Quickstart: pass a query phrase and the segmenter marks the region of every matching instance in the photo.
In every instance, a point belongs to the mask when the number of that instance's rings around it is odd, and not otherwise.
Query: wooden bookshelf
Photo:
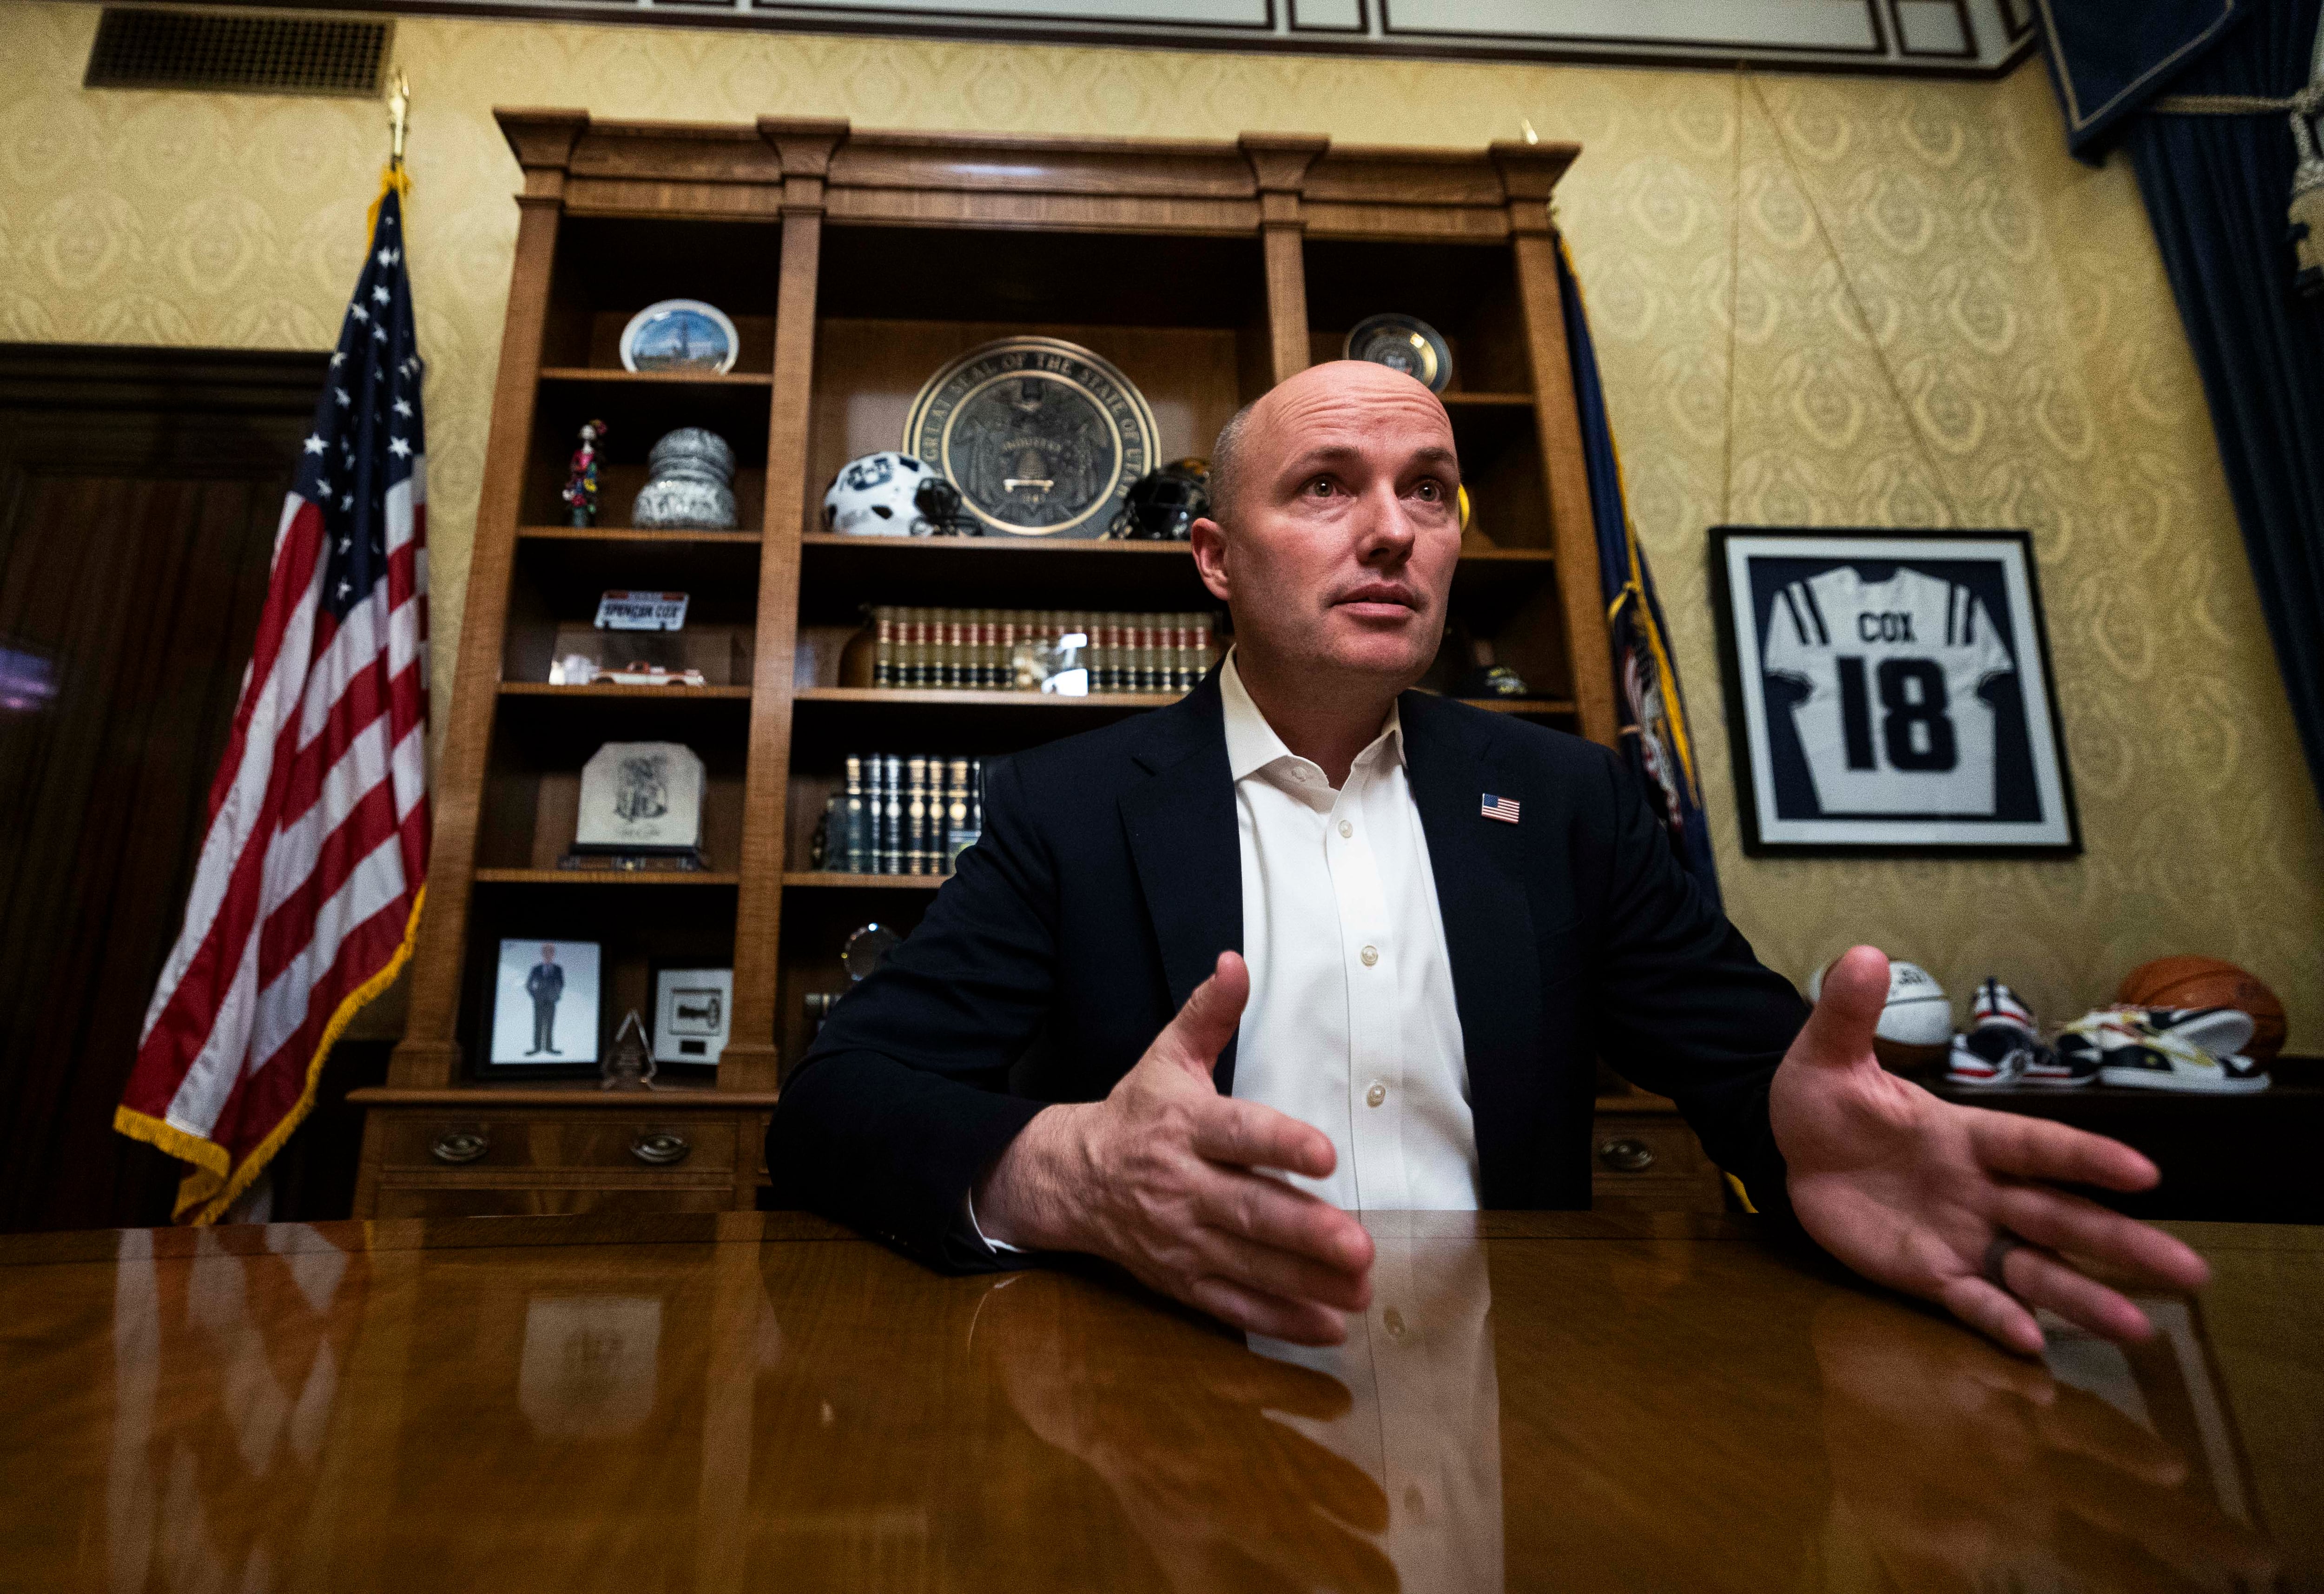
[[[780,1078],[811,1038],[806,996],[841,989],[844,936],[871,921],[909,932],[942,880],[813,871],[808,839],[847,752],[877,748],[995,757],[1152,708],[1176,695],[869,689],[841,682],[842,647],[872,604],[1176,612],[1214,608],[1184,546],[1013,539],[854,539],[818,530],[821,494],[846,459],[899,445],[906,407],[943,362],[992,337],[1036,333],[1088,345],[1129,373],[1157,413],[1157,458],[1201,454],[1234,409],[1340,345],[1362,316],[1398,309],[1431,321],[1454,349],[1451,413],[1476,518],[1453,583],[1452,617],[1545,696],[1479,705],[1611,739],[1614,723],[1590,508],[1566,356],[1547,201],[1575,146],[1499,144],[1470,152],[1334,146],[1323,138],[1250,134],[1234,143],[1038,140],[856,131],[844,122],[767,118],[748,126],[606,122],[577,110],[498,113],[525,178],[461,641],[436,791],[437,835],[410,980],[410,1018],[385,1089],[370,1092],[358,1215],[746,1206],[764,1173],[757,1147]],[[647,997],[651,966],[686,962],[733,967],[732,1039],[708,1087],[631,1098],[475,1077],[499,938],[552,935],[604,945],[604,1036]],[[606,740],[682,740],[706,760],[705,871],[636,874],[565,870],[582,762]],[[584,624],[609,586],[689,591],[688,631],[730,649],[731,678],[699,687],[549,686],[547,670],[558,631]],[[627,522],[655,438],[685,424],[717,430],[736,453],[737,530],[641,530]],[[669,296],[709,300],[737,324],[737,368],[716,377],[623,372],[620,330],[641,307]],[[649,1129],[677,1113],[706,1139],[692,1173],[625,1160],[616,1135],[553,1132],[584,1105],[596,1121]],[[603,419],[601,524],[567,527],[557,494],[580,422]],[[456,1129],[493,1138],[493,1173],[430,1162],[426,1147]],[[1458,672],[1450,649],[1424,686],[1449,691]]]

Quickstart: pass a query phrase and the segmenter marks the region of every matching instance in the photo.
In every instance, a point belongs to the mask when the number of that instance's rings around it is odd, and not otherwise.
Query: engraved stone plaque
[[[685,745],[669,742],[609,742],[603,745],[583,768],[575,849],[576,852],[663,853],[691,852],[700,848],[705,770],[702,760]]]

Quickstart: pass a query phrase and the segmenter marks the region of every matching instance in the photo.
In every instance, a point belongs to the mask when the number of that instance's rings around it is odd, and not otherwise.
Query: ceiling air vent
[[[392,23],[109,8],[104,10],[84,80],[86,88],[195,90],[237,93],[366,97],[375,95],[392,40]]]

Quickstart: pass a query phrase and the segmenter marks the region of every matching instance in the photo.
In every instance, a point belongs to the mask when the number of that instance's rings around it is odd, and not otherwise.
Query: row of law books
[[[1217,649],[1213,613],[1134,613],[1083,611],[960,609],[874,606],[872,684],[875,687],[1039,690],[1063,670],[1084,669],[1088,692],[1178,694],[1192,689],[1210,668]]]
[[[846,756],[843,788],[827,800],[824,818],[810,849],[812,863],[820,871],[858,874],[949,876],[960,854],[979,839],[982,831],[984,759],[873,752]]]

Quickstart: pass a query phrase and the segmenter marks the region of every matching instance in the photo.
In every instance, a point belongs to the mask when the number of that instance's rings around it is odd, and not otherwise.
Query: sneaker
[[[2209,1093],[2243,1093],[2268,1089],[2271,1078],[2238,1050],[2250,1037],[2254,1027],[2250,1017],[2232,1009],[2177,1009],[2118,1007],[2095,1010],[2066,1027],[2056,1046],[2061,1057],[2078,1066],[2095,1067],[2098,1082],[2106,1085]],[[2212,1052],[2205,1042],[2223,1048]]]
[[[2098,1083],[2101,1061],[2096,1055],[2070,1055],[2060,1046],[2040,1045],[2034,1047],[2024,1066],[2019,1083],[2044,1087],[2080,1087]]]
[[[2221,1006],[2200,1009],[2133,1008],[2116,1009],[2143,1023],[2151,1032],[2170,1035],[2217,1058],[2223,1059],[2240,1053],[2252,1038],[2256,1026],[2252,1017],[2237,1009]]]
[[[2014,1027],[2030,1037],[2037,1034],[2037,1026],[2030,1009],[2009,986],[1995,978],[1988,977],[1978,985],[1971,1005],[1971,1029],[1975,1030],[1992,1025]]]
[[[1998,1087],[2019,1083],[2034,1047],[2040,1045],[2012,1027],[1987,1024],[1969,1033],[1954,1035],[1948,1055],[1947,1082],[1969,1087]]]
[[[2095,1078],[2095,1065],[2085,1070],[2062,1064],[2053,1049],[2041,1042],[2031,1009],[2006,984],[1989,976],[1978,988],[1971,1004],[1972,1029],[1953,1038],[1949,1055],[1946,1078],[1951,1083],[1973,1088],[2010,1086],[2022,1083],[2082,1084]]]

